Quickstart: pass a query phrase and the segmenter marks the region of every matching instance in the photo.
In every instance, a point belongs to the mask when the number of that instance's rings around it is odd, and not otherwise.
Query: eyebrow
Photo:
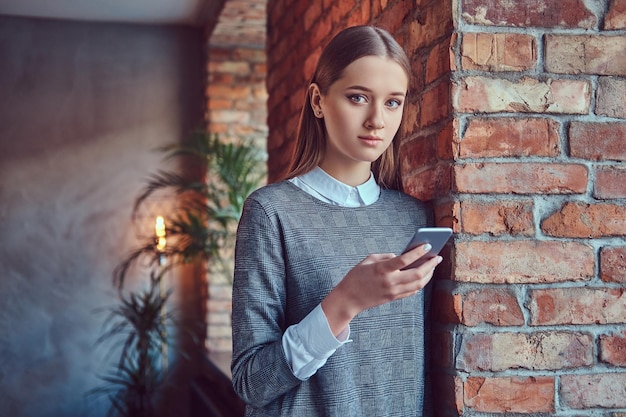
[[[358,85],[354,85],[346,88],[348,90],[354,89],[355,90],[361,90],[367,92],[372,92],[372,90],[366,87]],[[406,96],[406,92],[393,92],[389,94],[393,96],[399,96],[403,97]]]

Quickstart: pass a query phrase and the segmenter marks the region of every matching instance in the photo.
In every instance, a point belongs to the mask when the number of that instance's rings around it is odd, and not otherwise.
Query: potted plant
[[[102,378],[105,384],[90,393],[106,395],[110,401],[108,416],[150,417],[154,415],[154,402],[159,389],[163,387],[165,361],[162,350],[170,343],[167,336],[167,325],[174,323],[172,314],[167,312],[167,304],[170,292],[164,285],[164,276],[167,271],[178,265],[197,261],[215,263],[220,261],[220,251],[233,244],[235,227],[239,220],[245,198],[260,185],[263,178],[261,152],[248,141],[221,141],[218,136],[205,133],[194,133],[186,143],[160,148],[166,159],[179,158],[196,167],[200,175],[190,177],[171,170],[159,170],[152,176],[136,200],[132,212],[134,217],[146,201],[158,191],[167,190],[177,199],[176,209],[164,220],[167,246],[157,238],[150,238],[120,263],[114,272],[114,282],[119,292],[119,305],[112,308],[99,341],[120,341],[122,346],[114,369]],[[150,277],[147,288],[127,292],[125,285],[128,276],[137,264],[147,265]]]

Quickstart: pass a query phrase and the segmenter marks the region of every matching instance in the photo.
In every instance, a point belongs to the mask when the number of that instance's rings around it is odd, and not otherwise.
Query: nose
[[[371,109],[365,122],[365,128],[372,130],[379,130],[384,128],[383,106],[374,104]]]

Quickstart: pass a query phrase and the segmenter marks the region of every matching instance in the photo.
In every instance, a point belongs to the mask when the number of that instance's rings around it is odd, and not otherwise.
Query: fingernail
[[[433,247],[429,244],[425,244],[423,248],[424,252],[427,252],[431,250],[432,248]]]
[[[436,259],[437,264],[441,263],[443,259],[441,256],[438,256]]]

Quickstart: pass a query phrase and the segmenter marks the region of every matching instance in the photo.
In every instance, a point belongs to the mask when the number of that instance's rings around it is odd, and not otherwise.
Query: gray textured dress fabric
[[[339,348],[316,374],[305,382],[294,376],[282,350],[281,339],[286,328],[301,321],[353,267],[371,253],[401,253],[418,226],[432,225],[431,213],[424,204],[413,198],[394,190],[383,190],[377,203],[364,207],[350,208],[330,205],[316,199],[287,181],[264,187],[256,191],[247,199],[237,233],[233,295],[233,387],[247,405],[246,416],[333,417],[403,417],[423,415],[424,382],[424,292],[361,312],[351,323],[351,342]]]

